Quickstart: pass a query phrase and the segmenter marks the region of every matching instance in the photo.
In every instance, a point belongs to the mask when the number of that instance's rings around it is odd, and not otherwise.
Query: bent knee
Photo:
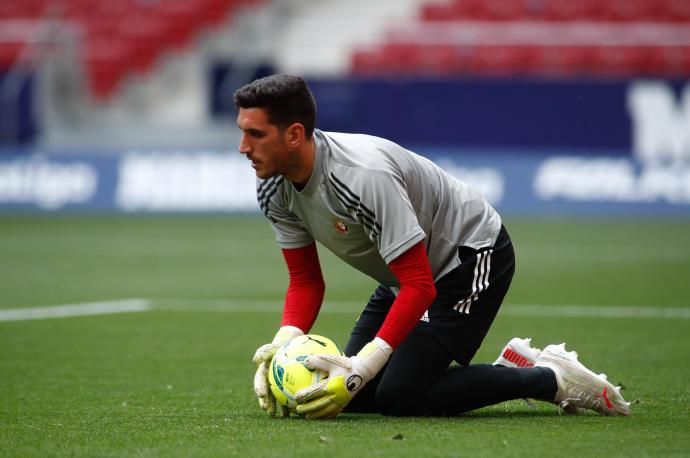
[[[377,409],[381,414],[388,416],[413,416],[421,414],[420,408],[421,408],[420,402],[422,398],[421,393],[417,392],[411,387],[407,387],[402,385],[396,386],[386,386],[380,385],[376,392],[375,398]]]

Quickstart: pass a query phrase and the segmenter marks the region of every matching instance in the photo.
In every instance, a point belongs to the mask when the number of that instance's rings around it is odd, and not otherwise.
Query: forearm
[[[282,315],[281,326],[293,326],[302,330],[303,332],[308,333],[317,318],[324,295],[325,287],[323,282],[319,283],[315,283],[306,285],[290,285],[287,291]]]
[[[324,297],[325,285],[321,271],[315,244],[311,244],[305,247],[294,249],[283,249],[283,253],[289,272],[290,279],[285,298],[281,326],[294,326],[306,333],[310,330],[317,317]]]
[[[413,329],[435,298],[436,291],[431,270],[425,251],[423,241],[419,243],[391,262],[389,267],[401,284],[400,290],[377,335],[394,348],[398,346]]]
[[[376,336],[381,338],[391,345],[393,348],[397,348],[415,327],[435,297],[435,290],[432,292],[425,288],[409,287],[401,288],[401,289],[386,318]]]

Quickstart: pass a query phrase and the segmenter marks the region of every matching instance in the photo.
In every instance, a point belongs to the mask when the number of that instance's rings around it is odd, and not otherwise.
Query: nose
[[[244,155],[248,154],[251,150],[249,143],[247,140],[247,135],[243,133],[241,137],[238,149],[239,149],[240,154],[244,154]]]

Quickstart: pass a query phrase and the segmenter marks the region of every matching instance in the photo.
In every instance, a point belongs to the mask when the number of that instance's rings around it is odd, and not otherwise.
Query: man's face
[[[252,161],[252,165],[258,178],[265,179],[285,173],[289,168],[292,155],[283,131],[275,125],[270,123],[266,111],[261,108],[240,108],[237,120],[237,124],[242,132],[242,136],[239,146],[239,152]]]

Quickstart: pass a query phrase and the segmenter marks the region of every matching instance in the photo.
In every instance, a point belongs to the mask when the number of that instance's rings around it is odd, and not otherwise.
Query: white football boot
[[[540,349],[531,347],[531,338],[522,339],[515,336],[504,346],[497,359],[493,364],[506,367],[517,368],[533,367],[538,359],[541,352]],[[536,408],[535,404],[529,399],[523,397],[523,401],[531,408]]]
[[[567,411],[573,413],[578,409],[592,409],[603,415],[620,416],[626,416],[630,414],[629,404],[623,398],[620,393],[620,387],[614,387],[606,378],[605,374],[596,374],[587,368],[577,360],[577,352],[567,352],[564,344],[546,346],[541,353],[535,365],[539,367],[546,367],[554,371],[556,377],[558,388],[556,395],[555,402]]]
[[[540,349],[531,347],[531,338],[522,339],[515,337],[510,340],[505,346],[494,363],[492,364],[516,368],[531,367],[535,365],[541,353]]]

